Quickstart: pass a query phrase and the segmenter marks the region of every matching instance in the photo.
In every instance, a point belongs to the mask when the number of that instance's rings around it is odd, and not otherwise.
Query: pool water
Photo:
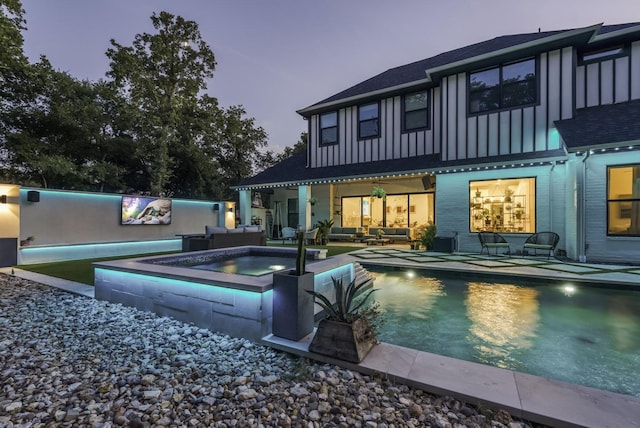
[[[245,256],[238,256],[232,259],[214,261],[209,263],[193,265],[189,267],[196,269],[243,275],[260,276],[287,269],[291,269],[295,268],[296,259],[292,257],[272,256],[263,256],[247,255]]]
[[[379,329],[378,337],[380,341],[424,351],[587,386],[640,397],[640,377],[637,372],[640,362],[640,292],[611,289],[567,283],[523,283],[485,281],[477,277],[472,280],[449,277],[436,278],[425,271],[415,270],[385,270],[367,265],[368,270],[376,275],[374,298],[380,305],[384,321]]]

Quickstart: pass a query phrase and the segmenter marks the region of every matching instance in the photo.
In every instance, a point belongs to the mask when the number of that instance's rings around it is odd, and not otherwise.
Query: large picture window
[[[364,105],[358,107],[359,125],[358,131],[360,139],[370,138],[379,136],[379,107],[378,103],[374,103],[370,104]]]
[[[536,103],[537,93],[536,60],[532,58],[527,60],[503,65],[469,74],[469,113],[476,113],[532,104]]]
[[[388,194],[385,199],[368,196],[342,197],[342,227],[362,227],[365,231],[370,227],[397,227],[412,228],[412,233],[434,222],[434,193],[418,193],[414,194]]]
[[[607,199],[608,223],[608,235],[625,236],[640,236],[640,165],[628,165],[624,166],[608,167]]]
[[[470,201],[470,232],[488,231],[507,233],[535,233],[536,216],[535,207],[535,178],[517,178],[515,179],[508,179],[473,181],[469,183]]]
[[[423,91],[403,96],[403,127],[404,131],[410,131],[428,128],[429,124],[428,105],[428,91]]]
[[[320,115],[320,144],[325,145],[334,144],[338,142],[338,121],[337,112],[331,112]]]

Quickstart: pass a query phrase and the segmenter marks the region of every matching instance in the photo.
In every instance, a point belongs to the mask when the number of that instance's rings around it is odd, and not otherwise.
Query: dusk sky
[[[167,11],[198,23],[202,36],[214,52],[218,65],[208,88],[209,95],[217,97],[222,106],[243,105],[250,116],[269,133],[269,149],[279,152],[286,146],[292,146],[307,127],[306,122],[295,112],[388,69],[502,35],[583,27],[601,23],[612,24],[640,21],[640,3],[636,0],[450,0],[446,1],[418,0],[132,0],[23,0],[28,29],[25,33],[25,52],[33,63],[41,55],[46,55],[54,67],[81,79],[97,80],[104,77],[109,67],[105,53],[112,38],[122,45],[130,46],[136,33],[154,32],[150,19],[153,12]]]

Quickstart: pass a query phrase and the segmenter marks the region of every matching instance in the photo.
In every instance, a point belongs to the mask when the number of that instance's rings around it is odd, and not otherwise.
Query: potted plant
[[[484,215],[485,219],[485,225],[487,225],[487,226],[491,224],[490,213],[489,209],[485,209],[487,208],[483,209],[482,214]]]
[[[373,197],[379,198],[386,199],[386,193],[384,189],[378,186],[377,186],[373,188],[371,195]]]
[[[378,239],[382,239],[384,236],[384,230],[382,229],[378,229],[376,233],[376,238]]]
[[[310,197],[308,201],[312,207],[313,206],[318,202],[318,199],[315,197]]]
[[[511,202],[512,200],[512,196],[513,196],[515,192],[512,190],[508,188],[506,188],[504,194],[504,202]]]
[[[314,309],[313,298],[307,293],[314,290],[314,272],[306,272],[306,251],[304,243],[304,231],[297,231],[297,242],[298,246],[295,269],[283,272],[274,272],[273,277],[273,310],[272,333],[277,336],[296,341],[311,333],[314,326]]]
[[[419,239],[422,246],[424,246],[427,251],[433,249],[434,242],[436,235],[436,227],[434,223],[430,223],[428,226],[420,231]]]
[[[368,290],[363,296],[359,296],[370,283],[366,282],[356,285],[355,280],[351,281],[345,288],[342,279],[332,278],[333,286],[335,293],[335,305],[323,294],[313,291],[308,292],[328,316],[320,321],[315,335],[309,347],[308,351],[356,363],[361,362],[376,343],[375,333],[368,318],[361,311],[367,300],[376,289]]]
[[[334,220],[332,219],[326,219],[318,222],[318,233],[320,237],[322,246],[327,244],[327,238],[332,226],[334,225]]]

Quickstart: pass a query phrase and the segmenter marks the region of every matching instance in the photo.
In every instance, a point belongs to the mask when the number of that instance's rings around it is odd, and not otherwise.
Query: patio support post
[[[250,225],[251,223],[251,215],[252,217],[251,208],[251,190],[239,190],[239,198],[240,222],[241,224]]]
[[[299,222],[302,229],[306,231],[311,229],[312,223],[312,208],[309,202],[309,198],[312,196],[311,191],[311,186],[298,186],[298,193],[299,215]]]

